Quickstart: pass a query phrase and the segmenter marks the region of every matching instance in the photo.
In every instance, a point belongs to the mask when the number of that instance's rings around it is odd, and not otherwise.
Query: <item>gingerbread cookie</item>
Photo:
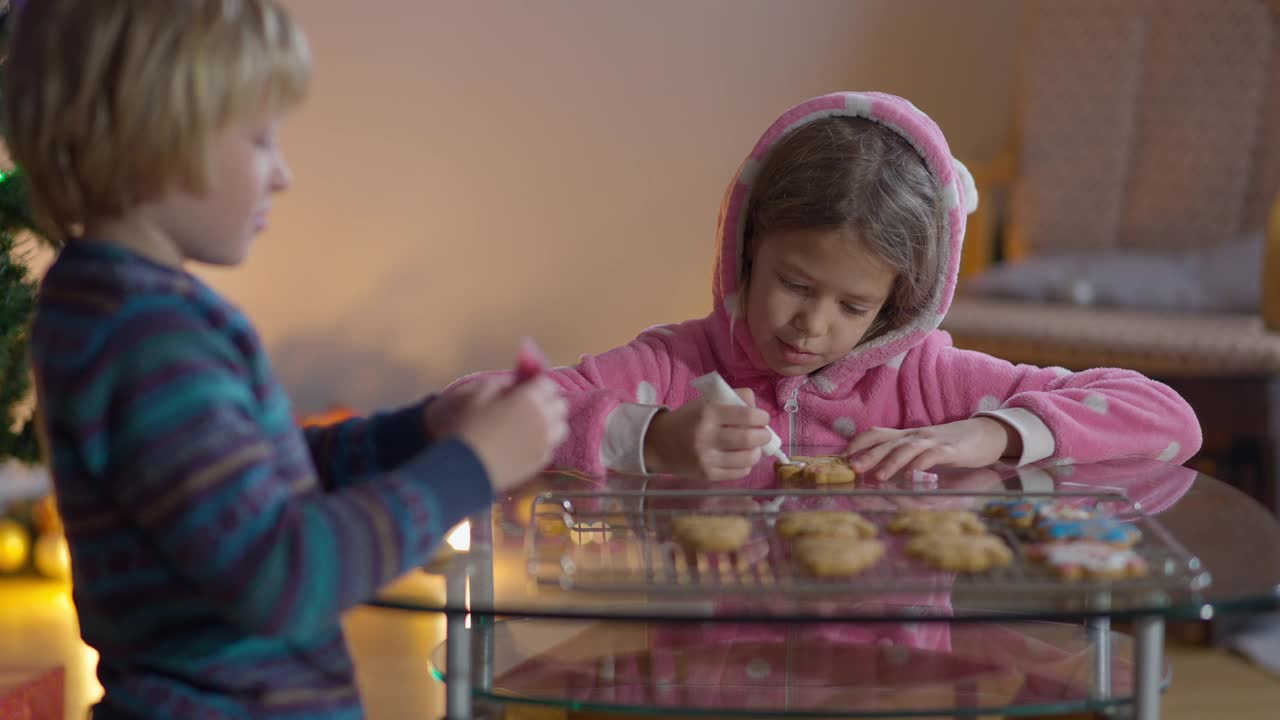
[[[780,535],[787,538],[812,537],[870,538],[877,534],[876,526],[856,513],[831,511],[797,511],[784,513],[779,516],[777,528]]]
[[[884,555],[885,547],[880,541],[872,539],[853,539],[845,537],[831,537],[810,536],[797,539],[791,546],[791,555],[796,562],[806,573],[818,577],[845,577],[854,575],[877,563]]]
[[[1094,541],[1118,547],[1133,547],[1141,538],[1141,532],[1133,526],[1108,518],[1092,518],[1081,520],[1046,520],[1037,524],[1035,534],[1041,540],[1049,542]]]
[[[789,463],[776,462],[775,468],[779,481],[785,484],[808,483],[821,485],[854,483],[857,474],[850,466],[847,458],[836,456],[794,456]]]
[[[1111,580],[1146,575],[1148,567],[1145,561],[1133,551],[1104,543],[1088,541],[1067,543],[1052,543],[1038,546],[1029,551],[1032,557],[1048,566],[1059,577],[1068,580],[1090,579]]]
[[[930,534],[917,536],[908,543],[906,549],[909,554],[921,559],[933,567],[945,570],[963,572],[982,572],[994,567],[1009,565],[1013,558],[1012,552],[1002,540],[992,535]]]
[[[986,502],[981,511],[982,515],[1016,529],[1025,529],[1031,527],[1036,520],[1042,507],[1047,504],[1043,501],[1024,499],[999,499]]]
[[[889,528],[893,533],[968,535],[986,535],[986,528],[978,517],[973,512],[956,510],[935,510],[920,509],[901,512],[891,522]]]
[[[750,523],[745,517],[733,515],[684,515],[674,519],[672,524],[673,538],[687,550],[698,552],[730,552],[738,550],[745,544],[750,533]]]

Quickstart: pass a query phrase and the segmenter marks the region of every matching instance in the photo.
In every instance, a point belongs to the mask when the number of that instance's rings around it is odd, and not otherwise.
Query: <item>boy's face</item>
[[[236,265],[244,260],[253,237],[267,226],[272,196],[288,187],[292,178],[277,139],[278,117],[264,116],[224,127],[215,137],[210,152],[211,170],[209,183],[201,195],[178,190],[157,203],[157,219],[183,259],[224,266]]]
[[[866,334],[891,292],[896,274],[844,230],[806,230],[770,232],[758,238],[748,286],[745,315],[755,346],[770,369],[784,376],[796,376],[810,373],[846,356]]]

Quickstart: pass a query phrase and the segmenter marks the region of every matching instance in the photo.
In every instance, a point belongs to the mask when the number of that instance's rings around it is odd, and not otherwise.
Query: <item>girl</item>
[[[771,426],[788,447],[846,445],[855,469],[871,480],[882,480],[899,471],[937,466],[981,467],[1006,457],[1021,465],[1050,458],[1064,464],[1135,455],[1180,463],[1196,452],[1202,440],[1194,412],[1170,387],[1117,368],[1083,371],[1015,365],[991,356],[955,348],[938,328],[955,291],[966,214],[976,209],[977,196],[970,174],[952,157],[942,133],[929,118],[904,99],[884,94],[847,92],[813,98],[785,112],[762,136],[727,189],[720,216],[712,311],[707,317],[649,329],[628,344],[551,373],[570,399],[571,437],[557,452],[556,464],[598,473],[605,471],[660,472],[715,481],[744,477],[759,460]],[[702,402],[689,381],[717,370],[748,399],[748,408]]]

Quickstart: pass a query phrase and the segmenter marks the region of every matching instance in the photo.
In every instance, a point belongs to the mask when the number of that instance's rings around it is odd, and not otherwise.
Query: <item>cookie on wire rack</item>
[[[991,500],[984,504],[980,512],[985,517],[1008,527],[1019,530],[1030,528],[1037,520],[1043,507],[1047,505],[1046,501],[1021,498]]]
[[[790,545],[792,559],[808,574],[817,577],[846,577],[855,575],[876,564],[885,554],[884,543],[874,539],[854,539],[846,537],[830,537],[811,536],[798,538]]]
[[[908,542],[906,549],[908,554],[920,559],[936,569],[959,572],[974,573],[1009,565],[1013,559],[1012,551],[999,537],[992,535],[932,534],[918,535]]]
[[[1047,520],[1037,523],[1034,534],[1037,539],[1047,542],[1069,542],[1092,541],[1118,547],[1127,548],[1136,545],[1142,536],[1141,531],[1129,524],[1111,518],[1096,517],[1082,520]]]
[[[856,474],[845,457],[835,456],[793,456],[788,463],[779,462],[775,463],[775,470],[778,480],[784,484],[804,484],[824,485],[853,484],[856,479]]]
[[[871,538],[876,536],[878,531],[875,525],[855,512],[827,511],[791,511],[780,514],[776,527],[779,534],[785,538],[814,537]]]
[[[693,514],[676,517],[672,523],[673,538],[685,549],[696,552],[733,552],[743,548],[750,534],[750,521],[745,517],[738,515],[703,515]]]
[[[972,512],[963,510],[942,510],[916,509],[903,511],[894,517],[889,526],[890,531],[895,533],[919,535],[930,534],[972,535],[987,535],[987,529],[977,515]]]
[[[1032,547],[1028,553],[1031,558],[1043,564],[1060,578],[1073,581],[1085,579],[1102,580],[1114,580],[1147,575],[1148,566],[1145,560],[1131,549],[1118,547],[1101,542],[1081,541],[1066,543],[1048,543]]]

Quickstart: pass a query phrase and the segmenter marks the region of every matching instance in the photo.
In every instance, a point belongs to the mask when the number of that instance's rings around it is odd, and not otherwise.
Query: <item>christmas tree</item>
[[[0,171],[0,462],[12,458],[33,463],[39,456],[34,424],[30,409],[31,378],[27,352],[27,334],[34,307],[36,286],[30,275],[26,261],[33,237],[37,238],[24,180],[19,170]],[[0,0],[0,63],[7,43],[11,21],[11,2]],[[0,117],[3,117],[3,105],[0,97]]]
[[[27,462],[37,461],[39,454],[30,404],[31,378],[27,352],[27,334],[34,306],[36,288],[25,261],[31,240],[22,235],[32,230],[32,221],[26,197],[25,184],[20,172],[0,173],[0,460],[13,458]]]

